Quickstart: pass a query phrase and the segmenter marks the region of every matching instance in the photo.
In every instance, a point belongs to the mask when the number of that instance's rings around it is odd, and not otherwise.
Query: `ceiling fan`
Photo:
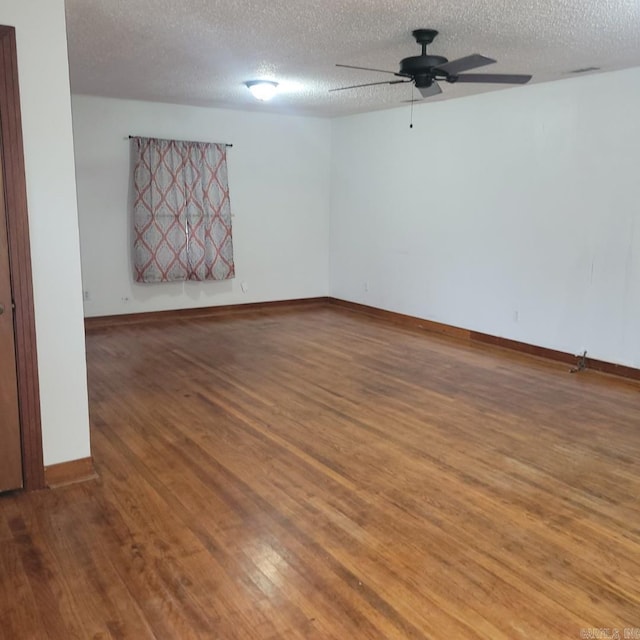
[[[418,44],[422,47],[421,55],[404,58],[400,62],[400,67],[398,72],[341,64],[335,65],[339,67],[393,74],[402,79],[361,84],[331,89],[331,92],[353,89],[363,87],[388,84],[392,85],[412,82],[424,98],[433,97],[443,92],[438,81],[444,81],[450,83],[478,83],[525,84],[531,80],[532,75],[504,74],[489,74],[461,73],[469,70],[494,63],[497,61],[479,54],[474,54],[451,61],[442,56],[432,55],[427,55],[427,46],[432,43],[439,31],[431,29],[417,29],[411,33]]]

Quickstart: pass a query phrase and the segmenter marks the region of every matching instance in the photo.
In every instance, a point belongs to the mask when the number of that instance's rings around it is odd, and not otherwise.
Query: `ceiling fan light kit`
[[[278,87],[278,83],[274,81],[260,80],[251,80],[244,83],[255,98],[261,101],[268,101],[272,99],[277,92]]]
[[[474,54],[451,61],[442,56],[427,54],[427,46],[431,44],[439,32],[432,29],[416,29],[411,33],[422,50],[420,55],[407,57],[401,60],[398,72],[348,65],[336,64],[340,67],[391,74],[402,79],[369,83],[338,88],[329,91],[338,91],[370,86],[388,84],[397,84],[412,82],[420,92],[423,98],[432,97],[443,92],[438,82],[454,83],[458,82],[469,83],[508,84],[524,84],[531,80],[532,75],[508,74],[468,74],[463,72],[494,63],[497,61],[479,54]]]

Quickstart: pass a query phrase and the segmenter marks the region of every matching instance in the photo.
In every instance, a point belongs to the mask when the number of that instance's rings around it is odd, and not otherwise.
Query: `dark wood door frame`
[[[4,196],[5,200],[9,243],[9,255],[13,295],[15,307],[14,318],[20,423],[21,430],[23,479],[25,489],[32,490],[45,487],[43,457],[35,327],[25,173],[20,106],[15,28],[0,25],[0,121],[2,144],[0,159],[3,163],[5,180]]]

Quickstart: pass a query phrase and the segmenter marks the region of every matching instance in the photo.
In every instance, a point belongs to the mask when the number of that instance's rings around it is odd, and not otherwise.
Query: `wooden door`
[[[2,163],[0,158],[0,492],[22,487],[22,459],[18,399],[15,343],[13,313],[13,300],[10,273],[4,184]]]
[[[0,202],[4,210],[0,212],[0,227],[4,236],[8,236],[9,256],[13,301],[13,308],[7,317],[6,302],[2,325],[9,332],[13,325],[20,425],[22,482],[26,490],[42,489],[46,486],[44,472],[34,309],[25,169],[20,108],[20,99],[16,36],[15,28],[0,25],[0,152],[3,186],[0,190]],[[9,422],[8,402],[2,399],[5,390],[10,388],[0,375],[0,433],[15,431],[4,428]],[[0,470],[7,466],[3,456],[14,458],[9,452],[9,441],[0,434]],[[11,352],[0,343],[0,371],[13,371],[6,359],[12,359]],[[0,257],[6,260],[7,250],[1,250]]]

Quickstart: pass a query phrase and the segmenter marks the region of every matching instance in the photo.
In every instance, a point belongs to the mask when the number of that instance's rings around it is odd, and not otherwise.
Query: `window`
[[[190,280],[224,280],[234,277],[232,229],[227,170],[226,145],[134,137],[132,141],[135,153],[133,218],[134,222],[134,277],[137,282],[151,283]]]

